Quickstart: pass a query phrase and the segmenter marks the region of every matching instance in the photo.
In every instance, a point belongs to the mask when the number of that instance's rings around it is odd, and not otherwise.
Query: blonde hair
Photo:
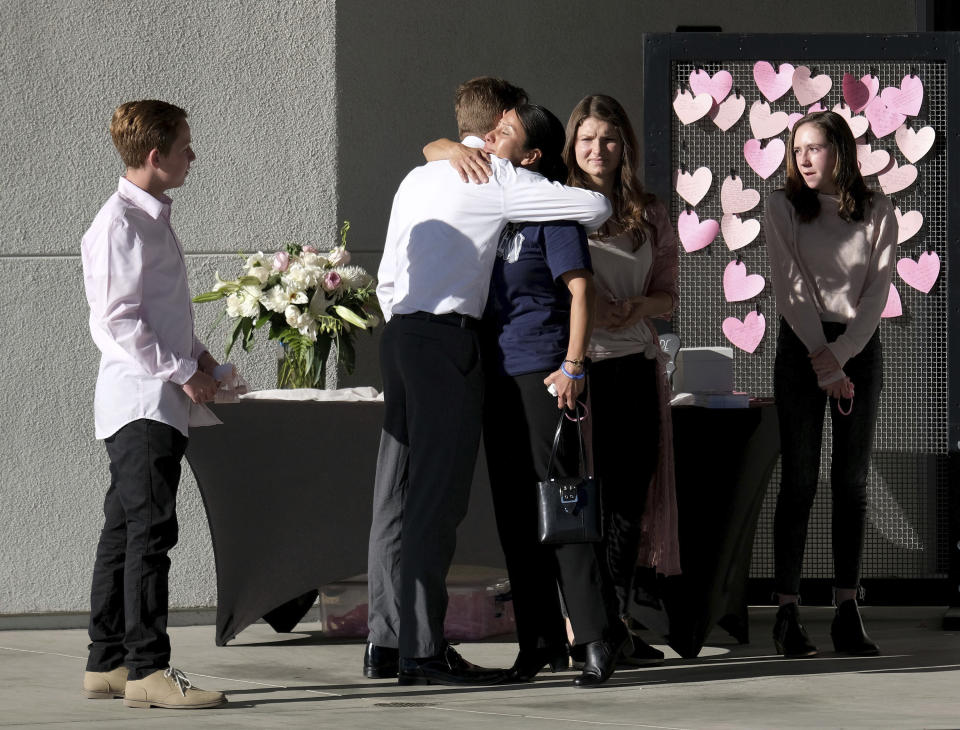
[[[114,112],[110,127],[110,131],[113,142],[126,166],[132,168],[142,167],[151,150],[155,148],[162,154],[168,154],[176,137],[180,122],[186,119],[188,113],[181,108],[169,103],[157,100],[130,101],[120,105]]]

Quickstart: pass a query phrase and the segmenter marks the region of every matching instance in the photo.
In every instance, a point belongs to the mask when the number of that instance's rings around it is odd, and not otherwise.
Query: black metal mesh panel
[[[924,83],[924,102],[918,117],[907,117],[913,130],[931,125],[938,135],[933,149],[915,164],[919,173],[915,184],[890,196],[903,213],[916,210],[924,216],[922,230],[899,246],[897,259],[935,250],[942,265],[937,284],[925,294],[907,285],[895,271],[894,282],[902,300],[903,316],[881,321],[884,356],[884,382],[873,460],[868,482],[869,511],[863,567],[863,577],[932,577],[944,574],[948,566],[946,531],[947,499],[947,351],[946,98],[946,64],[938,62],[816,61],[777,59],[830,76],[834,85],[820,103],[828,110],[843,101],[841,82],[844,72],[859,78],[871,72],[880,79],[880,88],[899,86],[904,76],[917,73]],[[703,250],[680,254],[680,304],[673,323],[685,346],[729,346],[720,325],[727,316],[742,319],[758,305],[766,320],[766,335],[752,355],[734,347],[736,386],[755,395],[773,396],[772,377],[778,323],[762,227],[759,237],[739,251],[729,251],[721,234]],[[693,208],[701,220],[721,220],[720,185],[731,172],[762,195],[760,205],[740,217],[762,220],[765,196],[784,185],[784,166],[765,181],[749,167],[743,155],[744,143],[753,137],[749,122],[750,105],[762,97],[752,75],[755,59],[696,65],[691,62],[673,62],[673,89],[688,89],[690,73],[701,67],[712,75],[723,68],[733,75],[735,89],[747,99],[741,120],[724,133],[707,117],[686,126],[673,115],[672,146],[673,170],[709,167],[714,177],[708,194]],[[806,577],[829,578],[833,575],[830,531],[829,458],[832,441],[827,417],[819,491],[811,516],[804,571]],[[780,480],[779,465],[771,480],[755,540],[751,577],[773,576],[772,526],[774,503]],[[726,303],[721,283],[725,266],[739,254],[749,273],[760,273],[768,282],[758,297],[748,302]],[[878,140],[871,132],[867,137],[872,149],[886,149],[900,166],[907,163],[892,133]],[[769,105],[772,112],[804,113],[792,90]],[[670,203],[673,221],[685,212],[686,203],[674,192]],[[876,176],[868,176],[867,184],[879,191]],[[786,143],[788,131],[777,135]]]

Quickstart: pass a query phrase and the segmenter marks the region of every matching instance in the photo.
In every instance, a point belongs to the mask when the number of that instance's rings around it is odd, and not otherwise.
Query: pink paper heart
[[[705,93],[709,94],[718,105],[728,96],[732,88],[733,82],[732,74],[725,70],[719,71],[711,77],[707,71],[700,69],[691,73],[689,79],[689,85],[694,94],[699,95]]]
[[[875,97],[868,105],[865,110],[865,114],[876,137],[881,138],[892,132],[902,125],[906,118],[904,115],[890,108],[880,97]]]
[[[887,300],[884,308],[881,314],[881,318],[894,318],[902,315],[902,304],[900,296],[894,284],[891,282]]]
[[[850,107],[838,104],[833,107],[832,111],[842,116],[847,123],[855,139],[863,136],[867,131],[869,126],[869,122],[867,118],[863,116],[854,116]]]
[[[901,278],[910,286],[924,293],[928,293],[935,284],[940,272],[940,260],[936,252],[929,251],[920,255],[918,261],[908,258],[900,259],[897,263],[897,270]]]
[[[844,73],[842,80],[842,91],[843,97],[846,103],[851,109],[854,114],[864,109],[873,97],[869,86],[862,80],[849,73]]]
[[[902,166],[898,166],[894,160],[889,169],[882,173],[877,175],[877,179],[883,192],[888,195],[901,191],[910,186],[916,179],[918,175],[918,171],[916,167],[911,164],[906,164]]]
[[[751,105],[749,116],[749,122],[755,139],[762,139],[774,137],[785,129],[788,123],[788,115],[784,112],[778,112],[772,113],[768,103],[758,100]]]
[[[725,243],[731,251],[742,248],[751,243],[760,234],[760,222],[755,219],[742,220],[738,215],[723,215],[720,226]]]
[[[763,289],[765,285],[765,280],[763,276],[758,274],[747,274],[745,263],[735,260],[728,263],[723,274],[723,286],[725,298],[729,302],[748,300],[758,295]]]
[[[689,253],[705,248],[716,238],[719,230],[719,225],[717,221],[710,219],[701,222],[697,214],[692,211],[680,212],[678,220],[678,236],[685,251]]]
[[[794,126],[804,115],[800,113],[792,113],[788,115],[788,129],[792,131]]]
[[[791,88],[793,75],[796,69],[790,64],[782,63],[776,71],[771,64],[765,61],[761,61],[754,64],[753,74],[755,82],[763,95],[770,101],[774,101],[784,95]]]
[[[722,330],[729,341],[737,347],[749,353],[753,353],[763,339],[765,332],[765,316],[755,311],[748,313],[742,322],[735,317],[727,317],[722,324]]]
[[[936,135],[935,131],[931,126],[926,126],[917,131],[903,125],[896,130],[895,139],[898,147],[909,162],[915,163],[930,151],[934,143]]]
[[[701,201],[708,191],[712,182],[712,173],[707,167],[700,167],[691,174],[677,170],[674,174],[674,187],[678,194],[691,205],[695,205]]]
[[[818,102],[811,105],[807,110],[807,114],[811,114],[813,113],[826,111],[826,108],[820,103]]]
[[[864,177],[878,173],[883,171],[890,165],[891,159],[890,153],[882,149],[872,150],[870,144],[857,144],[857,156],[861,174]]]
[[[683,90],[679,91],[673,102],[673,107],[680,121],[685,125],[691,124],[705,116],[709,113],[714,104],[713,98],[708,94],[699,94],[695,97],[688,92]]]
[[[744,111],[746,103],[746,98],[742,95],[737,94],[730,96],[721,103],[714,106],[709,115],[714,124],[723,131],[730,129],[741,117]]]
[[[832,80],[827,74],[821,74],[811,78],[811,70],[805,66],[799,66],[794,72],[792,79],[792,85],[796,98],[801,106],[806,106],[819,100],[829,92],[832,86]]]
[[[751,210],[760,203],[760,193],[753,189],[744,189],[742,178],[729,176],[722,182],[720,194],[722,212],[727,215],[737,214]]]
[[[744,146],[744,157],[751,168],[763,179],[769,178],[780,166],[784,160],[785,144],[780,138],[770,139],[766,146],[762,147],[760,141],[755,139],[748,140]]]
[[[881,92],[880,97],[893,111],[909,116],[915,116],[919,113],[922,106],[924,91],[922,82],[919,76],[912,76],[908,75],[903,77],[899,88],[895,87],[887,87]]]
[[[894,212],[898,223],[898,244],[902,244],[913,236],[919,231],[923,224],[923,217],[920,211],[912,210],[902,215],[900,208],[896,207]]]

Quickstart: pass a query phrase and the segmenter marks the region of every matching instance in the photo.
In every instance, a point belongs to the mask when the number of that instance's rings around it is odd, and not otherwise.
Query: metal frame
[[[868,34],[742,34],[700,33],[646,34],[644,40],[644,127],[646,187],[663,200],[671,199],[671,191],[672,63],[682,61],[707,63],[743,59],[764,58],[773,61],[781,58],[819,60],[934,61],[945,63],[947,72],[946,127],[945,134],[948,177],[947,243],[948,262],[946,278],[948,305],[947,385],[949,484],[950,576],[940,601],[957,609],[949,611],[944,623],[960,628],[960,330],[960,212],[960,175],[954,173],[960,166],[960,33],[940,33]],[[910,583],[910,578],[900,581],[889,579],[890,584]],[[903,593],[903,601],[910,601],[910,593]]]

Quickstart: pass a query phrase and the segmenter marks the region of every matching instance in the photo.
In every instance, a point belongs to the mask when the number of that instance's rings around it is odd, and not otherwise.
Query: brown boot
[[[196,709],[216,707],[225,703],[226,699],[223,693],[218,691],[206,691],[193,687],[190,682],[180,670],[170,667],[165,670],[159,670],[140,680],[128,680],[124,696],[124,705],[128,707],[144,708],[157,707],[168,709]]]
[[[111,699],[124,697],[128,671],[125,666],[122,665],[108,672],[98,672],[84,671],[83,688],[85,695],[88,699]]]

